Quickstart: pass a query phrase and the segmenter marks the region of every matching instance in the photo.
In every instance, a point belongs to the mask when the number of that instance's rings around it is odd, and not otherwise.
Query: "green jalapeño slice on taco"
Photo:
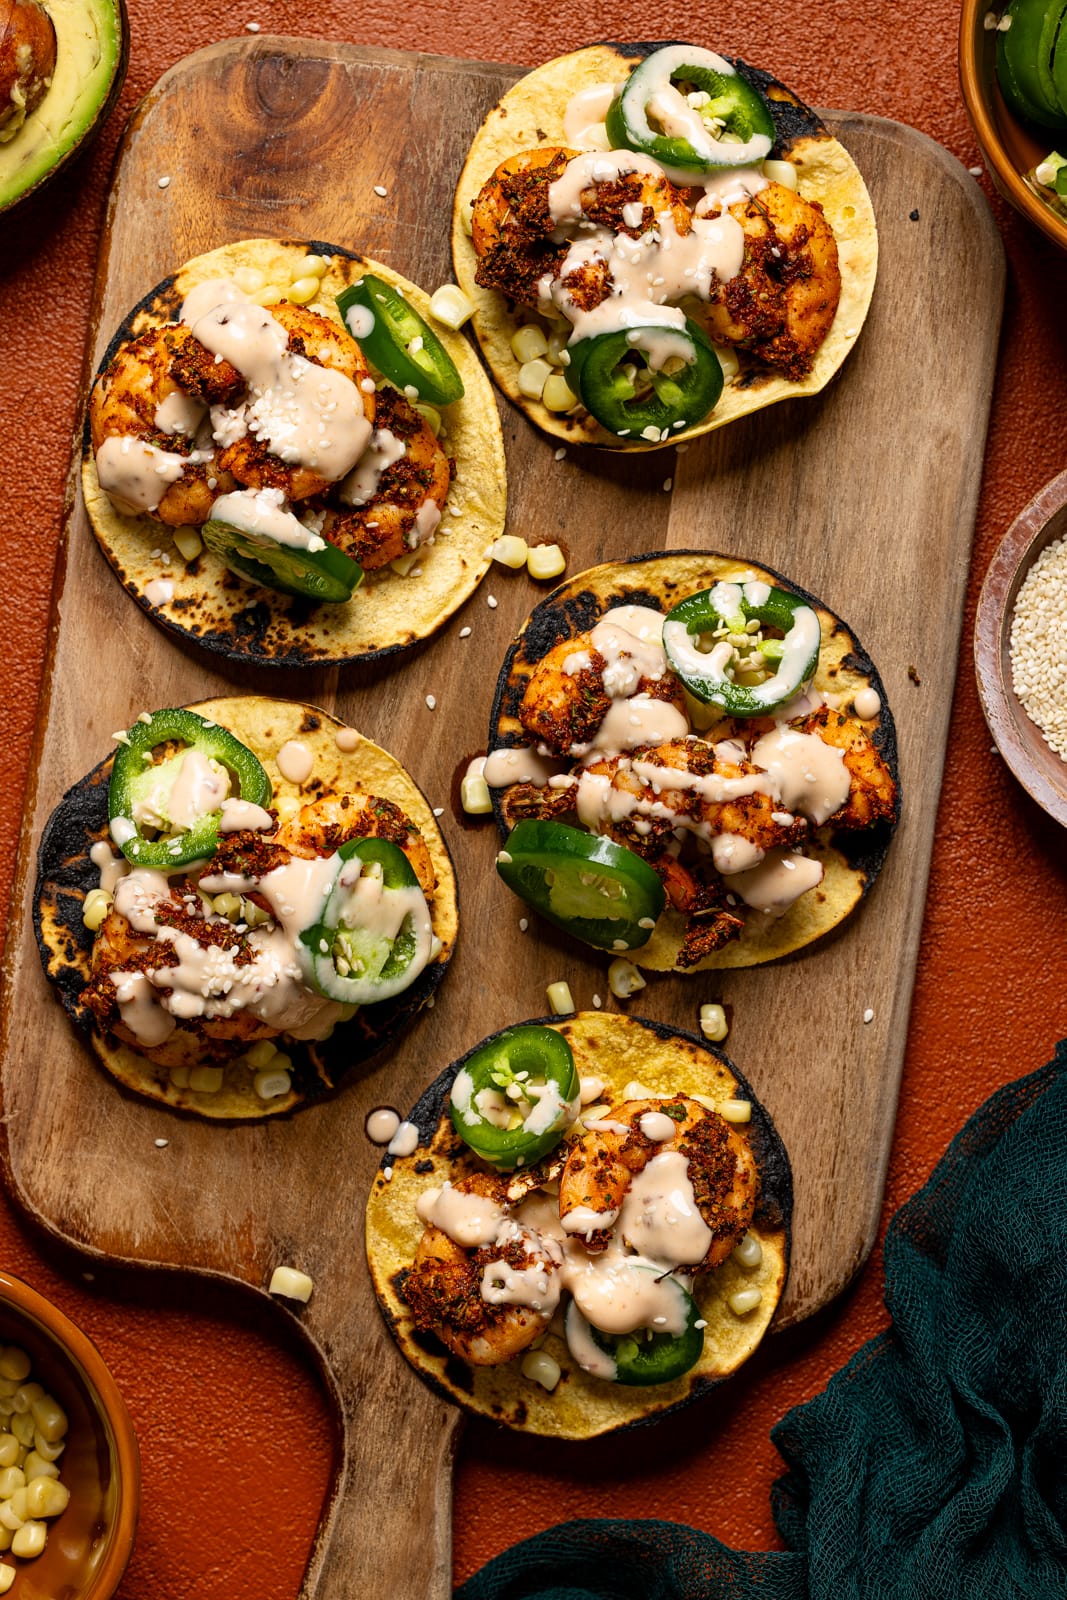
[[[195,258],[145,297],[123,324],[106,354],[90,395],[83,464],[84,500],[100,546],[127,589],[162,624],[230,657],[291,665],[366,659],[427,638],[468,597],[488,568],[487,548],[503,528],[505,501],[503,448],[492,390],[465,338],[429,323],[427,296],[386,267],[320,243],[250,239]]]
[[[566,1021],[521,1023],[485,1040],[444,1072],[410,1115],[420,1140],[410,1156],[386,1157],[368,1200],[366,1233],[369,1264],[383,1313],[404,1355],[429,1382],[468,1410],[522,1430],[562,1438],[588,1438],[641,1421],[697,1396],[736,1370],[763,1338],[784,1288],[788,1261],[792,1194],[789,1161],[769,1116],[722,1052],[665,1026],[616,1014],[581,1013]]]
[[[334,1087],[345,1073],[389,1045],[428,999],[444,974],[457,934],[457,899],[451,860],[425,798],[395,758],[315,707],[248,696],[144,713],[119,738],[116,753],[68,791],[44,830],[39,857],[35,928],[45,971],[108,1071],[128,1089],[213,1119],[275,1115]]]
[[[655,448],[708,431],[768,404],[823,389],[848,355],[868,310],[877,268],[877,234],[869,197],[858,168],[817,117],[769,74],[696,44],[599,44],[549,62],[521,79],[492,110],[475,138],[457,189],[452,248],[458,281],[475,305],[474,328],[499,386],[541,429],[573,442],[634,450]]]
[[[630,953],[638,964],[656,970],[749,966],[795,952],[836,927],[861,902],[885,859],[899,811],[895,729],[878,673],[852,633],[827,607],[774,572],[728,556],[694,552],[640,557],[596,567],[566,582],[534,610],[505,660],[494,701],[484,773],[505,838],[497,870],[508,886],[550,922],[596,948]]]

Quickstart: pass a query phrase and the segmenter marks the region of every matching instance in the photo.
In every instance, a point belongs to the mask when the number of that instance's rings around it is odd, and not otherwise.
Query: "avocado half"
[[[56,60],[51,85],[40,101],[14,129],[10,121],[0,133],[0,212],[10,208],[54,175],[102,125],[120,91],[127,67],[129,32],[124,0],[43,0],[56,33]],[[9,0],[0,0],[0,38],[7,34],[12,8]]]

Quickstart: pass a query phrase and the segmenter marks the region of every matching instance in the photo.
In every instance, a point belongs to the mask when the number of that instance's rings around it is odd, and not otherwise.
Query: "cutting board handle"
[[[458,1410],[430,1393],[392,1348],[374,1336],[364,1347],[350,1370],[330,1361],[325,1375],[334,1390],[342,1431],[340,1466],[314,1543],[299,1600],[447,1600],[452,1592],[451,1527],[452,1469],[462,1418]],[[344,1346],[331,1352],[345,1361]]]

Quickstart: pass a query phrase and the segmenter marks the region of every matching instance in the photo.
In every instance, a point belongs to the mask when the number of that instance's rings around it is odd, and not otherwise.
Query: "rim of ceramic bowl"
[[[105,1428],[117,1475],[119,1490],[116,1512],[102,1556],[82,1600],[109,1600],[124,1575],[132,1551],[140,1507],[141,1474],[139,1450],[133,1424],[120,1391],[101,1354],[91,1339],[47,1298],[20,1279],[0,1269],[0,1298],[32,1321],[57,1345],[76,1369]]]
[[[1011,620],[1020,586],[1041,552],[1056,539],[1067,535],[1067,470],[1050,481],[1017,516],[998,546],[986,574],[977,606],[974,641],[976,675],[983,712],[998,749],[1019,784],[1055,820],[1067,827],[1067,763],[1040,740],[1040,730],[1027,715],[1012,686],[1009,649]]]
[[[991,96],[1000,96],[993,78],[987,87],[980,60],[985,38],[984,16],[994,9],[989,0],[963,0],[960,23],[958,58],[960,86],[965,105],[984,156],[989,163],[998,188],[1019,211],[1061,248],[1067,248],[1067,224],[1031,191],[1006,149],[991,104]],[[1014,123],[1018,121],[1005,105],[1002,113]],[[1049,129],[1049,149],[1054,141],[1054,131]]]

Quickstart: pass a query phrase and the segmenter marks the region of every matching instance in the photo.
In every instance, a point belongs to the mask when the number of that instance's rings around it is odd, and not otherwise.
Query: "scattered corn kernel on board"
[[[543,1010],[546,984],[565,976],[580,1008],[610,999],[603,958],[533,924],[520,932],[521,907],[496,880],[492,826],[468,827],[458,810],[458,773],[484,745],[494,682],[509,640],[547,587],[499,567],[428,646],[370,667],[289,672],[236,666],[172,640],[132,603],[101,556],[72,490],[7,957],[0,1074],[4,1177],[20,1204],[49,1231],[111,1260],[225,1275],[263,1293],[276,1264],[297,1264],[316,1284],[299,1320],[337,1401],[344,1436],[340,1467],[302,1592],[319,1600],[387,1593],[399,1600],[442,1600],[450,1591],[450,1470],[459,1416],[421,1387],[383,1330],[362,1258],[363,1205],[379,1153],[363,1136],[367,1109],[386,1102],[405,1110],[437,1070],[489,1031]],[[700,440],[683,455],[567,455],[501,402],[509,471],[509,532],[565,547],[569,571],[646,549],[727,549],[781,569],[848,618],[880,666],[898,725],[905,801],[902,823],[887,865],[867,903],[837,938],[775,968],[654,980],[640,997],[645,1015],[695,1029],[701,1001],[723,998],[734,1008],[728,1048],[772,1113],[791,1153],[797,1193],[793,1270],[778,1324],[799,1322],[842,1291],[872,1246],[897,1097],[951,699],[1003,291],[1001,247],[977,185],[940,147],[899,124],[844,112],[828,119],[864,171],[880,224],[881,270],[871,315],[843,372],[823,395],[777,406]],[[41,976],[29,913],[37,837],[54,804],[140,710],[249,689],[320,703],[395,753],[438,807],[460,874],[462,927],[457,956],[436,1001],[393,1055],[330,1101],[265,1124],[210,1126],[124,1095],[96,1066]],[[131,124],[120,152],[97,281],[89,372],[129,306],[182,260],[232,239],[275,232],[329,240],[379,259],[430,290],[448,278],[451,192],[475,128],[516,72],[499,66],[268,37],[222,43],[184,60],[161,80]],[[685,1412],[664,1427],[691,1428]]]

